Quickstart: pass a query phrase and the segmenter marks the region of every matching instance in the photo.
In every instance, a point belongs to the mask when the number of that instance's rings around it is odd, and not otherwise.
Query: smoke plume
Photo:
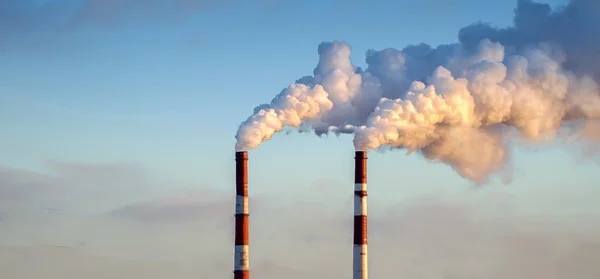
[[[303,77],[280,92],[270,103],[256,107],[253,114],[241,124],[236,135],[236,150],[245,150],[255,148],[285,127],[298,127],[312,130],[318,135],[330,133],[354,135],[354,145],[357,150],[370,150],[380,148],[407,148],[409,153],[417,151],[429,160],[447,163],[463,177],[480,182],[492,174],[503,170],[508,161],[509,145],[516,135],[521,139],[532,143],[556,138],[560,129],[574,122],[583,123],[600,119],[600,56],[596,53],[600,46],[600,21],[596,15],[600,15],[600,2],[591,0],[574,0],[559,10],[552,10],[550,6],[526,0],[519,0],[515,10],[514,25],[500,30],[484,23],[478,23],[462,28],[459,32],[459,43],[432,47],[426,44],[410,45],[401,50],[390,48],[379,51],[369,50],[366,56],[367,69],[363,70],[351,63],[351,47],[345,42],[325,42],[318,45],[319,61],[312,76]]]

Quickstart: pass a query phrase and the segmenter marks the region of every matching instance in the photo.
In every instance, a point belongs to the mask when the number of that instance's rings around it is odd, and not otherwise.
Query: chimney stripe
[[[245,196],[236,195],[236,209],[235,214],[238,215],[248,215],[249,211],[248,210],[248,198],[249,197]]]
[[[237,270],[239,271],[234,271],[234,279],[245,279],[249,278],[249,271],[247,270]]]
[[[354,245],[353,251],[355,255],[359,255],[359,257],[354,257],[354,261],[353,264],[354,268],[353,273],[353,278],[357,278],[366,279],[368,278],[368,248],[367,243],[363,245]]]
[[[249,244],[248,233],[248,215],[235,215],[235,228],[236,226],[235,233],[235,245],[247,245]]]
[[[367,216],[367,204],[366,195],[364,196],[360,196],[355,194],[354,199],[354,216]]]
[[[367,183],[355,183],[355,192],[358,191],[365,191],[366,193],[367,189]]]
[[[235,258],[236,260],[234,264],[234,270],[237,271],[245,271],[249,270],[249,245],[236,245],[235,248]]]
[[[360,216],[354,216],[354,243],[355,245],[359,245],[368,244],[367,237],[367,216],[362,215]]]

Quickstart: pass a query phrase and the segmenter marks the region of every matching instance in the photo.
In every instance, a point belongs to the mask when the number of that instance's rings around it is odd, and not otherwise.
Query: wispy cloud
[[[4,27],[9,27],[15,31],[32,31],[37,28],[41,28],[50,23],[59,24],[76,24],[70,27],[75,27],[79,25],[92,23],[110,26],[126,23],[130,20],[174,20],[193,15],[199,12],[234,4],[237,0],[218,1],[214,0],[95,0],[75,1],[71,0],[59,1],[15,0],[5,0],[0,3],[0,13]]]
[[[141,19],[164,20],[180,20],[192,15],[194,15],[201,11],[205,11],[223,7],[228,5],[235,4],[238,0],[228,0],[224,1],[210,0],[86,0],[79,8],[77,13],[73,18],[73,23],[77,24],[96,23],[108,26],[112,26],[127,22],[128,20]]]
[[[233,242],[233,192],[214,189],[169,184],[169,192],[156,190],[161,183],[140,167],[127,165],[82,165],[51,162],[52,175],[5,168],[0,173],[0,193],[7,193],[8,186],[22,198],[11,203],[2,202],[3,211],[11,213],[0,224],[0,277],[17,279],[81,277],[90,278],[122,277],[145,278],[222,278],[231,275]],[[372,277],[513,278],[564,278],[593,279],[600,277],[600,269],[596,263],[600,255],[600,227],[594,222],[599,216],[592,211],[564,216],[550,214],[525,217],[504,207],[519,201],[516,196],[510,196],[511,203],[498,207],[490,206],[495,198],[485,195],[477,202],[442,202],[436,199],[406,201],[395,206],[384,206],[371,197],[370,226],[370,272]],[[280,196],[255,195],[251,196],[251,263],[253,276],[263,278],[345,278],[350,277],[352,237],[351,197],[334,197],[330,200],[314,202],[312,196],[287,193]],[[61,202],[55,211],[44,209],[42,204],[48,197]]]
[[[220,1],[216,0],[90,0],[78,1],[74,0],[56,1],[21,0],[1,0],[0,5],[0,34],[3,38],[0,42],[0,47],[12,47],[35,46],[44,44],[58,37],[87,26],[94,26],[106,28],[114,28],[137,22],[144,22],[152,24],[160,24],[180,22],[195,16],[201,16],[203,12],[212,12],[238,4],[243,1],[233,0]]]
[[[4,167],[0,167],[0,209],[7,214],[22,214],[26,211],[42,210],[47,207],[56,210],[75,211],[79,214],[89,214],[135,200],[151,197],[162,182],[140,167],[134,164],[83,164],[59,162],[50,160],[44,163],[49,173],[41,173]]]

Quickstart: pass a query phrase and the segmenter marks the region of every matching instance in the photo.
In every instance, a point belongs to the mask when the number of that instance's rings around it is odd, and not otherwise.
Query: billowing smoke
[[[592,121],[600,119],[600,54],[600,17],[600,0],[574,0],[560,10],[553,11],[549,5],[520,0],[515,11],[514,26],[499,30],[481,22],[464,28],[459,33],[459,43],[433,48],[425,44],[409,46],[401,50],[391,49],[367,52],[367,69],[363,70],[353,65],[350,59],[351,47],[343,42],[325,42],[319,45],[319,62],[312,76],[303,77],[282,91],[270,103],[258,106],[247,120],[241,124],[236,136],[236,150],[253,149],[287,126],[313,130],[318,135],[332,132],[353,134],[355,149],[368,150],[379,148],[406,148],[410,152],[417,151],[428,159],[448,164],[465,178],[480,181],[492,174],[503,170],[508,160],[510,140],[518,134],[523,141],[536,142],[555,138],[561,129],[575,123],[589,135],[598,133],[590,131]],[[586,136],[589,141],[598,137]]]

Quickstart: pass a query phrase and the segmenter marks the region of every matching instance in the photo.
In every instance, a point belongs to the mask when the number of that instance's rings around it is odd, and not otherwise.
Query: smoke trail
[[[521,138],[532,142],[554,138],[562,127],[576,120],[586,122],[600,118],[600,91],[597,83],[600,79],[600,56],[596,52],[600,47],[600,18],[600,2],[591,0],[574,0],[561,10],[553,12],[549,5],[519,0],[515,11],[514,26],[504,29],[496,29],[482,23],[464,27],[459,33],[460,42],[433,48],[425,44],[409,46],[401,50],[391,49],[367,52],[366,62],[368,66],[365,72],[351,63],[351,47],[343,42],[322,43],[319,47],[319,62],[312,76],[302,78],[284,90],[268,104],[258,106],[251,117],[241,124],[236,136],[238,150],[255,148],[284,127],[310,127],[317,135],[330,132],[354,134],[354,145],[359,151],[385,147],[407,148],[410,152],[417,151],[428,159],[448,164],[465,178],[481,181],[493,173],[503,170],[508,160],[508,144],[515,134],[520,134]]]

